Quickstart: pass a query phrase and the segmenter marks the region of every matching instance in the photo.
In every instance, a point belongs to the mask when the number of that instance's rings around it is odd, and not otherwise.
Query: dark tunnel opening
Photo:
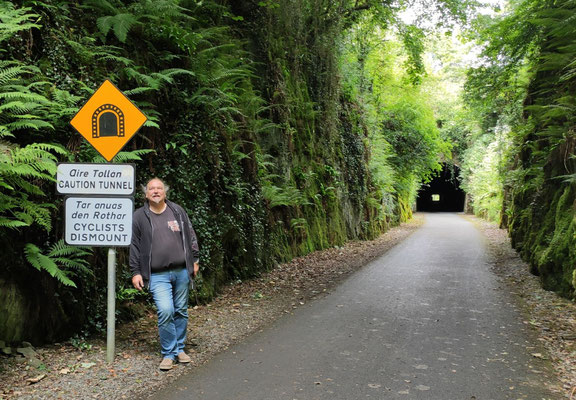
[[[444,163],[441,172],[429,182],[423,185],[418,194],[417,201],[417,211],[428,212],[464,212],[465,192],[460,188],[458,177],[461,170],[456,166],[449,166]]]

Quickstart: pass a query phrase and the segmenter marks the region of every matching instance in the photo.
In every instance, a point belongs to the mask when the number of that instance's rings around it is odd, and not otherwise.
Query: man
[[[188,216],[182,207],[166,199],[167,188],[162,180],[153,177],[145,187],[146,204],[135,211],[133,218],[133,231],[129,260],[132,273],[132,284],[136,289],[141,290],[148,286],[157,308],[159,335],[163,359],[160,364],[160,370],[170,370],[175,362],[187,363],[192,360],[184,351],[188,316],[187,312],[188,304],[189,284],[199,269],[198,259],[199,253],[196,235]]]

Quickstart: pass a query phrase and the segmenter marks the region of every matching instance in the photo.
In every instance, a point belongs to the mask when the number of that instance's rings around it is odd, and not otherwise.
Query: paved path
[[[294,315],[283,318],[268,329],[252,336],[243,343],[228,350],[203,367],[193,369],[169,388],[157,394],[157,399],[232,400],[312,400],[401,399],[452,400],[557,399],[543,388],[544,375],[538,372],[542,362],[532,356],[534,339],[526,329],[507,292],[490,270],[482,236],[467,220],[455,214],[427,214],[424,226],[402,243],[352,276],[329,295],[297,310]]]

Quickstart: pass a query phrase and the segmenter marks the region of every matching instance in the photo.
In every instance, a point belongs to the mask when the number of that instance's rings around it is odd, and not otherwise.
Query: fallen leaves
[[[43,374],[36,377],[32,378],[30,378],[26,379],[26,382],[31,385],[39,382],[45,378],[46,378],[47,375],[45,374]]]
[[[552,292],[547,291],[542,288],[539,278],[531,274],[529,266],[523,262],[512,248],[506,231],[484,221],[474,219],[477,225],[488,239],[489,248],[495,260],[493,270],[518,298],[524,311],[528,316],[524,324],[539,335],[538,339],[543,345],[545,352],[540,351],[531,353],[534,358],[541,360],[551,359],[554,364],[555,372],[563,387],[556,387],[552,384],[551,389],[563,393],[563,397],[568,397],[572,398],[576,387],[576,352],[574,346],[576,326],[576,305]],[[544,372],[532,369],[532,373],[542,374]]]

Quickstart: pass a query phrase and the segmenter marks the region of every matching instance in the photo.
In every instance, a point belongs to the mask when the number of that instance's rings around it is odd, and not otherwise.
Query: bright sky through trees
[[[419,0],[414,2],[403,11],[399,13],[399,18],[405,25],[414,25],[427,32],[429,37],[435,33],[439,35],[445,36],[443,40],[450,40],[452,51],[458,53],[453,55],[463,64],[470,67],[478,66],[481,62],[479,58],[482,51],[482,46],[472,42],[463,38],[463,31],[470,28],[470,20],[466,21],[467,26],[462,26],[461,21],[451,20],[449,27],[443,26],[442,21],[442,17],[436,9],[430,7],[427,2]],[[482,0],[480,6],[476,8],[472,19],[479,15],[494,16],[501,12],[507,4],[507,0]],[[430,54],[430,48],[428,48],[427,55],[428,63],[427,67],[437,72],[439,68],[443,67],[438,58]]]

